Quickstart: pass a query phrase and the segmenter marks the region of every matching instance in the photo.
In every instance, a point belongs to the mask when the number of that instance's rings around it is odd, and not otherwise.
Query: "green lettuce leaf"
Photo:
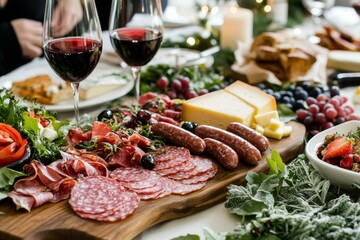
[[[5,168],[0,168],[0,200],[1,200],[7,197],[7,192],[11,191],[11,188],[14,183],[16,178],[22,177],[26,176],[26,174],[22,172],[16,171],[12,169],[4,167]]]

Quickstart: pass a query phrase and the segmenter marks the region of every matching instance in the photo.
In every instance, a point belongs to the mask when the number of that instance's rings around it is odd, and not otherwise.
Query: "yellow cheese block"
[[[182,106],[182,121],[188,121],[195,122],[198,124],[204,124],[209,125],[223,129],[227,129],[226,128],[230,122],[239,122],[249,126],[252,122],[253,117],[255,112],[255,109],[237,97],[223,90],[219,90],[185,101]]]
[[[277,129],[274,131],[269,128],[270,127],[265,127],[264,130],[264,136],[280,140],[283,136],[284,132],[284,129],[281,127]]]
[[[269,125],[272,118],[273,119],[279,120],[279,118],[278,111],[274,110],[276,111],[271,111],[264,113],[255,115],[255,122],[259,125],[265,127]]]
[[[272,96],[264,92],[258,88],[245,83],[240,81],[237,81],[232,84],[226,87],[225,90],[226,91],[238,97],[251,106],[256,110],[255,114],[260,114],[268,112],[277,109],[276,102],[275,98]]]
[[[283,137],[287,137],[291,135],[292,129],[292,127],[290,126],[284,126],[282,127],[284,132],[283,133]]]

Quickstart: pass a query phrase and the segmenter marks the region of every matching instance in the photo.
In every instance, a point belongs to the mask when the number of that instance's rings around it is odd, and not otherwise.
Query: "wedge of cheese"
[[[182,117],[183,121],[188,121],[195,122],[198,124],[204,124],[209,125],[223,129],[227,129],[226,128],[230,122],[239,122],[244,124],[248,126],[252,123],[253,118],[256,111],[255,108],[245,102],[236,96],[224,90],[219,90],[185,101],[182,106]]]
[[[274,97],[264,92],[258,88],[245,83],[240,81],[237,81],[232,84],[226,87],[225,90],[226,91],[230,93],[239,98],[255,109],[255,114],[260,114],[268,112],[277,109],[276,101]]]
[[[80,85],[79,89],[79,93],[80,99],[87,100],[85,99],[90,99],[96,97],[100,95],[106,94],[110,92],[120,88],[127,84],[129,80],[128,79],[127,75],[115,74],[102,74],[104,75],[92,76],[83,81]]]

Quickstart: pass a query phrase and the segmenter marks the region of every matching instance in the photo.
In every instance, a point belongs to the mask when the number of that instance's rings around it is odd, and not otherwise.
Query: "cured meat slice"
[[[118,168],[111,172],[110,174],[110,178],[116,179],[117,181],[124,182],[136,182],[144,180],[148,178],[152,175],[156,174],[155,172],[145,169],[141,167],[128,167],[124,168]]]
[[[201,182],[194,184],[183,184],[179,182],[175,181],[173,181],[173,188],[172,193],[174,194],[183,195],[202,189],[206,184],[206,182]]]
[[[166,176],[172,174],[174,174],[180,171],[189,171],[195,168],[196,167],[193,163],[192,161],[188,161],[184,164],[181,164],[177,166],[170,168],[161,169],[156,171],[156,173],[162,176]]]
[[[190,153],[188,149],[180,147],[172,146],[164,146],[154,151],[149,153],[152,154],[155,159],[155,160],[157,163],[165,161],[169,161],[172,160],[177,157],[180,152],[187,152],[181,154],[186,158],[190,157]],[[184,155],[184,154],[188,154],[189,155]]]
[[[71,192],[69,203],[75,212],[80,212],[92,214],[100,213],[112,210],[118,206],[119,202],[123,201],[124,196],[122,195],[125,191],[123,187],[116,180],[99,176],[94,177],[88,177],[77,183]]]
[[[179,183],[186,184],[196,184],[201,182],[205,182],[214,177],[217,171],[217,167],[214,167],[214,168],[208,171],[202,173],[198,175],[196,175],[186,179],[178,180]]]
[[[158,180],[159,182],[159,177],[155,175],[153,175],[153,176],[147,179],[139,181],[133,182],[127,182],[123,183],[124,187],[128,188],[132,190],[136,191],[144,189],[151,188],[157,185]]]
[[[171,194],[173,190],[173,185],[172,181],[169,181],[169,179],[162,177],[159,176],[158,186],[161,186],[161,190],[156,192],[149,193],[145,191],[140,191],[137,193],[140,199],[143,200],[157,199],[162,198]]]
[[[210,160],[210,159],[198,156],[191,156],[190,161],[196,166],[195,168],[188,171],[181,171],[174,174],[171,174],[167,175],[167,177],[174,180],[178,180],[187,179],[191,177],[196,175],[200,175],[202,173],[209,171],[214,168],[218,169],[217,168],[217,165]]]
[[[170,148],[170,150],[169,151],[158,154],[153,155],[155,160],[156,164],[153,170],[155,171],[160,170],[172,168],[182,165],[186,164],[190,159],[191,155],[189,150],[184,148],[176,147],[178,148]]]
[[[76,212],[80,217],[99,221],[103,221],[112,222],[122,220],[124,219],[131,214],[136,210],[139,204],[140,200],[136,193],[128,191],[126,191],[122,193],[122,198],[123,200],[119,202],[118,203],[117,207],[116,207],[111,210],[107,211],[97,214],[86,213],[80,212]]]

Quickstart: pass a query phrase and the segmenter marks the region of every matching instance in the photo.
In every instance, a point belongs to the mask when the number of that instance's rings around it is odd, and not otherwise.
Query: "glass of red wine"
[[[73,91],[75,116],[76,126],[78,126],[79,120],[79,95],[78,90],[80,82],[84,80],[95,68],[100,58],[102,50],[102,32],[94,0],[46,0],[43,30],[43,47],[45,57],[51,67],[60,78],[71,84]]]
[[[162,41],[163,35],[162,8],[160,0],[113,0],[110,17],[109,32],[112,45],[116,52],[127,65],[131,67],[133,78],[134,76],[135,98],[135,102],[137,103],[140,93],[140,73],[141,67],[147,64],[154,57],[158,50]]]

